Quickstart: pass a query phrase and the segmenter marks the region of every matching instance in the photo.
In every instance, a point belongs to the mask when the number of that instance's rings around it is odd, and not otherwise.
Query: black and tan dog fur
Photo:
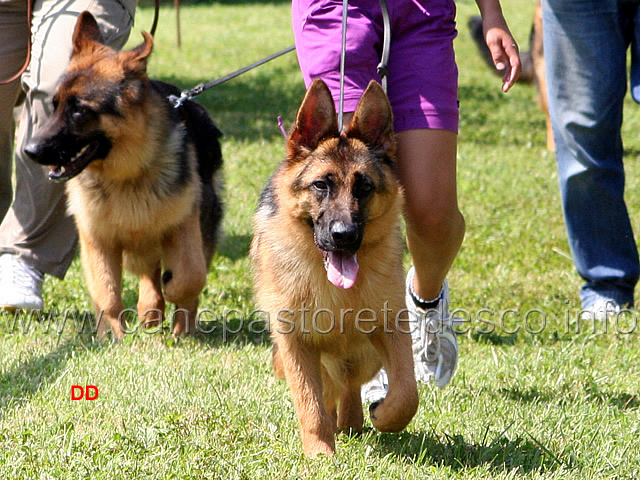
[[[273,361],[277,376],[285,378],[290,388],[301,430],[305,455],[334,454],[336,431],[360,431],[364,425],[360,388],[384,365],[389,375],[390,387],[385,400],[370,406],[372,424],[381,431],[401,431],[416,413],[418,399],[409,334],[404,310],[403,245],[399,221],[402,205],[402,193],[395,174],[394,155],[395,145],[390,106],[380,86],[372,81],[364,94],[345,132],[339,134],[333,100],[325,84],[317,79],[308,89],[288,138],[286,158],[279,166],[264,190],[254,218],[254,238],[250,252],[255,269],[256,293],[259,306],[268,312],[274,349]],[[357,254],[357,276],[345,271],[345,283],[332,284],[325,269],[327,261],[353,265]]]
[[[54,112],[49,120],[24,149],[32,159],[51,168],[50,179],[67,180],[68,208],[75,219],[79,234],[82,262],[89,290],[97,311],[98,334],[103,337],[110,327],[116,339],[123,336],[122,268],[127,268],[139,277],[138,315],[144,324],[156,324],[164,318],[165,300],[178,306],[173,333],[193,332],[199,296],[204,286],[222,213],[222,205],[216,192],[222,160],[219,141],[221,134],[202,107],[190,101],[175,110],[166,98],[171,94],[180,94],[176,87],[148,79],[146,71],[147,61],[152,49],[152,38],[144,32],[144,43],[129,51],[115,51],[104,44],[96,22],[91,13],[83,12],[78,18],[73,39],[73,51],[68,68],[54,95]]]

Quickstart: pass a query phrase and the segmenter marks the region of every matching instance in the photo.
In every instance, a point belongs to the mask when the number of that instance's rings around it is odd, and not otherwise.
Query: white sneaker
[[[40,310],[43,308],[42,292],[42,285],[44,277],[43,273],[22,261],[16,255],[5,253],[0,255],[0,307],[9,310]]]
[[[447,280],[443,283],[439,302],[436,308],[425,311],[416,305],[411,294],[415,270],[413,266],[408,273],[406,281],[406,305],[409,312],[409,324],[411,329],[415,376],[417,381],[424,382],[434,381],[439,388],[443,388],[450,382],[457,368],[458,358],[458,346],[455,332],[453,328],[456,319],[450,317],[449,306],[450,295]],[[383,399],[388,391],[388,376],[383,367],[370,381],[361,387],[361,394],[364,403],[374,403]]]
[[[361,386],[361,394],[363,403],[373,404],[383,400],[386,396],[389,386],[388,376],[384,368],[381,368],[375,376],[367,383]]]
[[[614,316],[620,313],[623,308],[613,299],[597,295],[594,301],[589,302],[587,306],[583,307],[581,314],[581,319],[588,320],[604,321],[610,316]]]
[[[450,297],[447,280],[443,283],[438,304],[435,308],[424,310],[415,304],[412,293],[415,270],[413,266],[408,273],[406,281],[406,303],[409,314],[409,322],[411,329],[416,379],[420,382],[434,381],[439,388],[444,388],[450,381],[454,375],[457,367],[459,353],[455,330],[452,328],[456,320],[450,317],[449,306]]]

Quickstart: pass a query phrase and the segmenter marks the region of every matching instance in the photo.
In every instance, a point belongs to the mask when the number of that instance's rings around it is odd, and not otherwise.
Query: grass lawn
[[[260,319],[255,317],[248,252],[251,235],[250,218],[263,183],[283,155],[283,139],[275,118],[290,126],[305,89],[293,53],[205,93],[197,100],[207,107],[223,132],[226,180],[224,233],[201,303],[210,333],[176,341],[165,333],[131,333],[118,345],[94,343],[87,321],[91,306],[77,259],[63,282],[49,278],[45,283],[45,319],[0,315],[0,479],[249,479],[280,478],[579,479],[640,479],[640,343],[635,311],[605,325],[577,321],[579,280],[569,256],[561,213],[553,155],[545,151],[545,126],[533,85],[517,85],[507,96],[500,92],[500,80],[484,66],[469,37],[467,19],[478,12],[472,0],[458,0],[457,54],[460,73],[459,199],[468,227],[466,239],[449,277],[453,305],[467,321],[459,338],[461,358],[457,376],[445,390],[421,385],[419,413],[402,434],[380,434],[366,421],[363,436],[339,436],[335,457],[310,460],[302,456],[297,423],[286,384],[275,379],[270,366],[270,344]],[[195,3],[181,7],[182,49],[176,50],[175,14],[169,2],[163,7],[150,72],[185,89],[225,74],[292,44],[289,2],[224,0],[214,3]],[[640,215],[640,110],[628,99],[624,131],[627,160],[627,200],[638,232]],[[504,11],[522,50],[526,50],[534,1],[504,0]],[[139,30],[151,28],[152,8],[140,6],[130,45],[141,41]],[[100,395],[95,401],[71,401],[71,385],[95,385]],[[134,309],[137,297],[134,278],[126,277],[126,304]]]

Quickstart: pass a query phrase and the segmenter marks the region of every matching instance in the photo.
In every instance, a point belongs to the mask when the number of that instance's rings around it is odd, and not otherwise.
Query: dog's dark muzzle
[[[25,146],[24,151],[29,158],[37,163],[50,167],[49,178],[54,181],[65,181],[74,177],[83,171],[86,166],[94,160],[100,158],[105,158],[111,148],[111,142],[105,137],[98,134],[91,137],[85,138],[82,144],[77,143],[78,138],[70,137],[65,139],[55,138],[46,139],[36,136]]]
[[[355,284],[359,268],[356,256],[361,244],[364,230],[363,224],[335,219],[324,224],[324,228],[314,225],[314,233],[316,244],[321,251],[328,280],[335,286],[344,289],[350,288]]]
[[[356,250],[360,247],[361,237],[359,225],[352,223],[346,223],[341,221],[337,221],[332,224],[330,230],[331,237],[337,249],[344,250]]]
[[[361,224],[353,222],[347,222],[339,220],[333,220],[323,227],[314,226],[314,233],[317,245],[321,250],[328,251],[338,251],[347,254],[354,254],[359,250],[362,240],[363,232],[363,228]]]
[[[27,156],[32,160],[40,164],[45,164],[43,159],[45,158],[45,150],[41,142],[31,140],[25,147],[24,151]]]

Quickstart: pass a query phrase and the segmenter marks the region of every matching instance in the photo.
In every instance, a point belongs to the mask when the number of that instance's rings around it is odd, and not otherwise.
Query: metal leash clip
[[[189,100],[191,99],[191,95],[189,95],[187,91],[182,91],[180,97],[174,96],[176,95],[171,95],[167,97],[169,101],[174,108],[178,108],[185,102],[183,101]]]

